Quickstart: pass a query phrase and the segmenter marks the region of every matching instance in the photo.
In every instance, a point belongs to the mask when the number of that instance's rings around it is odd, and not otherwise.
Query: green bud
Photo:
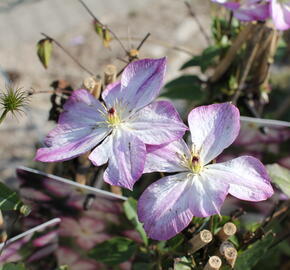
[[[95,31],[100,38],[102,39],[103,45],[104,47],[108,48],[112,39],[109,29],[105,26],[101,24],[97,21],[94,21],[94,27]]]
[[[26,205],[22,205],[19,210],[19,212],[25,216],[28,216],[31,212],[31,208],[30,207]]]
[[[103,38],[103,27],[99,22],[95,21],[94,22],[94,28],[96,33],[102,38]]]
[[[52,49],[52,40],[48,38],[47,38],[40,40],[37,45],[37,54],[40,60],[44,67],[45,68],[47,68],[51,57]]]
[[[110,45],[110,43],[112,39],[110,32],[106,27],[104,30],[103,28],[103,43],[104,47],[108,48]]]

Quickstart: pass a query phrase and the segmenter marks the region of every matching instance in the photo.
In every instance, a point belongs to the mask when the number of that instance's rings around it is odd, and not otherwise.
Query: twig
[[[237,104],[236,103],[242,91],[245,87],[246,81],[248,77],[250,71],[254,60],[258,51],[260,45],[259,43],[263,33],[263,29],[258,29],[260,30],[257,35],[255,39],[256,42],[255,43],[254,47],[251,51],[250,55],[248,59],[245,67],[241,78],[239,82],[239,86],[232,100],[233,104]]]
[[[181,47],[176,45],[169,44],[165,41],[160,40],[158,39],[154,39],[150,38],[150,43],[156,44],[163,47],[174,50],[182,52],[188,54],[189,56],[193,56],[196,54],[188,48]],[[142,39],[135,37],[130,37],[131,40],[139,41]],[[122,37],[119,39],[124,40],[128,40],[128,37]]]
[[[142,40],[136,49],[138,50],[136,51],[139,51],[143,45],[144,44],[151,34],[152,33],[147,33],[146,35]]]
[[[227,224],[226,222],[222,228],[221,228],[217,234],[218,238],[222,241],[228,240],[227,239],[235,234],[237,230],[237,228],[235,224],[231,222],[227,222]]]
[[[133,61],[133,60],[138,59],[138,53],[141,48],[146,41],[149,37],[152,34],[148,33],[147,33],[145,37],[143,38],[138,46],[135,50],[131,50],[130,52],[127,53],[128,58],[128,62],[126,62],[126,65],[117,73],[117,77],[119,77],[127,66],[129,66],[127,65]],[[131,55],[131,51],[134,51],[137,53],[136,56],[133,56]],[[121,60],[123,59],[118,59]]]
[[[231,33],[232,35],[231,30],[231,29],[233,18],[233,11],[230,11],[230,15],[228,23],[228,29],[229,35],[228,33],[228,38],[231,39]]]
[[[127,64],[129,63],[129,62],[119,57],[116,57],[116,59]]]
[[[250,24],[246,25],[244,29],[240,32],[238,36],[233,43],[234,44],[230,47],[225,56],[217,67],[213,75],[210,79],[210,83],[214,83],[220,79],[228,69],[231,65],[235,57],[242,46],[249,38],[252,33],[253,33],[254,29],[256,26],[255,24],[249,23]]]
[[[222,260],[217,256],[214,256],[210,257],[208,261],[203,270],[219,270],[222,264]]]
[[[107,26],[100,22],[100,21],[89,8],[83,1],[84,0],[79,0],[79,1],[86,10],[94,20],[98,23],[103,27],[107,29],[117,41],[125,52],[127,55],[128,51],[127,50],[121,41],[115,33]]]
[[[39,91],[32,89],[32,91],[29,91],[28,95],[32,96],[31,95],[39,94],[43,94],[50,93],[48,94],[58,93],[71,94],[71,91],[63,89],[47,90],[39,90]]]
[[[188,9],[189,13],[193,18],[197,24],[200,30],[200,31],[203,35],[209,46],[211,45],[211,41],[205,30],[202,25],[199,21],[195,13],[190,4],[186,1],[184,2],[185,4]]]
[[[49,39],[53,42],[69,56],[77,65],[85,71],[92,76],[94,76],[94,74],[82,65],[74,56],[61,45],[58,41],[53,38],[49,36],[44,33],[41,33],[43,36]]]
[[[211,242],[213,238],[212,233],[208,230],[203,230],[197,234],[191,239],[190,238],[189,242],[191,246],[189,251],[192,255],[194,253],[205,246]]]

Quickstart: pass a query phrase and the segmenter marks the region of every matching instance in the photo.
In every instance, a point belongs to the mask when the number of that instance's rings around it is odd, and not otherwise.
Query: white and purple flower
[[[104,174],[104,180],[110,184],[132,189],[135,182],[139,179],[143,172],[146,156],[146,144],[157,145],[171,142],[182,137],[187,129],[181,120],[177,112],[171,103],[167,101],[154,101],[161,89],[166,67],[166,59],[145,59],[133,62],[127,66],[122,75],[121,80],[108,86],[102,94],[103,104],[84,89],[74,91],[72,95],[64,106],[64,112],[60,115],[57,127],[50,132],[46,139],[47,147],[38,149],[35,160],[47,162],[65,161],[76,157],[96,147],[88,157],[94,165],[100,166],[108,162],[108,166]]]
[[[242,21],[263,21],[269,18],[270,16],[269,2],[266,0],[267,1],[255,0],[240,0],[236,1],[232,0],[213,0],[211,1],[220,4],[224,6],[233,12],[233,15],[238,19]]]
[[[144,223],[145,230],[150,237],[157,240],[167,240],[183,230],[191,221],[193,217],[205,217],[220,213],[221,207],[228,193],[242,200],[253,201],[264,201],[274,193],[266,169],[259,160],[250,156],[243,156],[226,162],[210,164],[222,151],[233,143],[239,133],[240,125],[239,112],[237,108],[229,103],[224,103],[198,107],[189,112],[188,120],[192,143],[190,149],[183,140],[176,141],[162,147],[148,146],[148,153],[144,172],[162,171],[163,172],[178,173],[165,177],[150,185],[141,196],[138,203],[138,212],[139,220]]]
[[[234,16],[238,19],[242,21],[264,21],[271,17],[274,23],[275,27],[279,30],[285,30],[290,29],[290,0],[236,0],[238,1],[230,0],[213,0],[211,1],[222,5],[232,11]]]

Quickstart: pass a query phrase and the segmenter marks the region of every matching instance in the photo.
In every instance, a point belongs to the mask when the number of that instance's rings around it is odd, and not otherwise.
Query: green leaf
[[[161,96],[166,97],[173,99],[182,99],[193,100],[198,102],[202,101],[205,95],[205,93],[202,89],[202,84],[200,80],[197,76],[193,75],[184,75],[174,80],[173,80],[165,85],[165,92],[161,94]]]
[[[37,54],[40,60],[44,67],[45,68],[47,68],[51,58],[52,48],[52,40],[48,38],[47,38],[40,40],[37,45]]]
[[[30,209],[25,205],[24,205],[20,199],[20,198],[16,192],[11,190],[7,186],[0,182],[0,210],[9,211],[9,210],[13,210],[20,211],[22,214],[27,215],[30,213]]]
[[[108,265],[115,265],[119,264],[128,260],[132,257],[136,250],[137,246],[133,240],[123,237],[116,237],[108,240],[100,244],[96,245],[93,249],[89,251],[89,256],[97,261],[102,262]]]
[[[18,263],[20,264],[8,263],[6,264],[1,267],[0,266],[0,270],[26,270],[25,266],[23,265],[25,264],[22,264]]]
[[[238,255],[237,262],[236,260],[235,270],[249,270],[254,269],[253,267],[258,263],[267,252],[272,243],[274,239],[274,238],[273,234],[269,234],[262,238],[263,239],[257,241],[246,250]]]
[[[131,221],[134,226],[136,230],[140,235],[143,241],[146,246],[148,245],[148,239],[145,231],[143,227],[142,223],[139,222],[137,212],[137,201],[133,198],[129,198],[124,202],[123,206],[126,217]]]
[[[190,267],[195,265],[192,265],[192,261],[186,257],[184,255],[183,257],[176,259],[175,258],[174,266],[174,270],[189,270],[193,269]]]
[[[203,72],[209,67],[214,64],[214,61],[217,56],[220,55],[223,49],[222,47],[210,46],[203,51],[201,55],[195,56],[190,60],[182,65],[181,70],[185,69],[186,68],[195,66],[199,66]]]
[[[166,246],[167,246],[169,250],[173,250],[180,246],[184,241],[185,238],[184,237],[182,234],[179,234],[167,241]]]
[[[289,197],[290,197],[290,170],[283,167],[277,164],[266,165],[269,174],[272,180],[281,190],[284,193]]]

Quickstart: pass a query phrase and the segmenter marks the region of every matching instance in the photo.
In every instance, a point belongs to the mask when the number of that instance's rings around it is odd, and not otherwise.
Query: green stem
[[[3,122],[8,112],[7,110],[4,110],[0,118],[0,124]]]

